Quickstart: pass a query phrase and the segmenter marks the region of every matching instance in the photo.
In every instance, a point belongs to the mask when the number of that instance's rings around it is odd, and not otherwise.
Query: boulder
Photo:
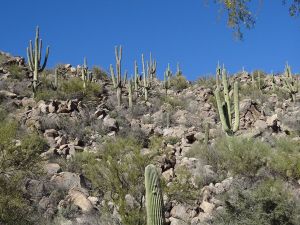
[[[110,131],[118,131],[119,129],[118,122],[115,120],[117,119],[111,118],[109,115],[105,117],[103,121],[103,124],[104,128],[108,129]]]
[[[67,198],[69,200],[75,205],[79,207],[82,211],[86,213],[91,211],[93,209],[93,205],[92,204],[89,200],[87,195],[81,191],[80,191],[76,189],[72,189],[70,190],[69,190]]]
[[[50,181],[53,183],[56,188],[63,190],[68,190],[72,188],[77,187],[77,188],[81,187],[79,175],[69,172],[62,172],[52,176]]]

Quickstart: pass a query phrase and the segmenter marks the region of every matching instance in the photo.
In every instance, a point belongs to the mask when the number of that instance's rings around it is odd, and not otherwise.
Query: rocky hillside
[[[175,75],[167,68],[164,82],[156,78],[156,63],[152,59],[143,73],[136,73],[132,81],[125,81],[123,71],[118,70],[118,60],[121,55],[116,54],[117,68],[111,68],[111,75],[96,67],[88,69],[86,61],[83,66],[61,65],[38,73],[38,85],[34,88],[34,74],[23,58],[0,52],[0,225],[40,224],[75,225],[146,225],[144,172],[146,165],[154,164],[159,172],[164,205],[163,210],[165,224],[176,225],[216,225],[227,224],[300,225],[300,105],[297,79],[288,66],[282,74],[271,75],[258,70],[251,74],[245,71],[226,76],[226,70],[218,67],[216,77],[202,78],[195,82],[188,82],[179,67]]]

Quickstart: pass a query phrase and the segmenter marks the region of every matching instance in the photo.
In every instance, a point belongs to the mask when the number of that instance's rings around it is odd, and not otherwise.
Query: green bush
[[[92,183],[95,194],[103,197],[106,202],[112,201],[118,208],[122,220],[122,224],[126,225],[137,224],[145,224],[145,212],[144,205],[141,200],[144,193],[144,167],[149,164],[154,154],[149,154],[144,156],[140,154],[141,146],[138,140],[127,138],[119,138],[114,140],[108,140],[104,145],[102,149],[99,149],[97,153],[91,153],[85,152],[77,154],[76,155],[72,162],[75,166],[73,167],[81,168],[82,172]],[[125,198],[128,193],[134,198],[135,205],[132,207],[127,204]],[[109,210],[108,205],[106,210]]]
[[[269,165],[271,170],[276,172],[288,178],[297,179],[295,180],[300,179],[300,148],[299,143],[298,141],[294,141],[290,139],[285,138],[281,138],[276,141],[275,149],[272,155],[271,154],[271,159]]]
[[[98,80],[103,80],[108,79],[108,74],[103,70],[99,67],[95,66],[92,68],[92,72],[93,76],[94,77]]]
[[[7,121],[2,121],[0,124],[0,222],[8,225],[23,224],[33,224],[36,212],[35,212],[28,199],[26,199],[23,186],[24,179],[29,178],[40,173],[41,169],[40,162],[41,160],[39,156],[46,146],[45,141],[35,134],[22,135],[17,132],[18,127],[16,123]],[[16,138],[21,141],[17,143]]]
[[[224,210],[219,211],[215,216],[212,223],[214,225],[256,225],[299,225],[300,217],[299,199],[295,199],[290,193],[292,191],[284,187],[284,182],[277,180],[266,180],[256,185],[251,188],[247,189],[241,186],[234,186],[231,191],[223,196],[225,203]]]
[[[217,139],[215,144],[211,146],[207,146],[197,142],[187,154],[187,156],[191,157],[195,157],[200,159],[204,162],[212,166],[220,172],[224,171],[228,171],[234,175],[240,175],[245,176],[254,177],[261,168],[266,166],[267,162],[267,158],[271,153],[270,146],[259,141],[253,139],[249,139],[240,137],[226,137]]]
[[[11,74],[12,75],[11,78],[19,80],[25,79],[23,78],[26,76],[26,72],[22,68],[15,64],[11,64],[13,65],[9,65],[7,69]]]
[[[171,85],[172,89],[174,89],[176,91],[181,91],[185,89],[189,86],[188,82],[184,76],[182,75],[178,75],[173,77],[172,77],[171,81]]]
[[[182,100],[181,99],[167,96],[162,96],[162,101],[166,104],[170,105],[172,109],[184,109],[187,103]]]
[[[83,81],[79,78],[75,77],[77,78],[72,78],[65,80],[59,79],[58,84],[58,88],[57,90],[53,90],[52,84],[50,80],[47,78],[43,78],[42,80],[42,84],[39,88],[36,94],[36,99],[39,100],[62,99],[61,100],[73,99],[77,98],[78,99],[91,99],[99,97],[103,90],[102,86],[99,83],[87,82],[87,87],[85,91],[83,88]]]
[[[201,77],[195,82],[200,86],[208,88],[212,88],[216,85],[216,81],[215,77],[211,76],[205,76],[207,77],[203,76],[205,77]]]

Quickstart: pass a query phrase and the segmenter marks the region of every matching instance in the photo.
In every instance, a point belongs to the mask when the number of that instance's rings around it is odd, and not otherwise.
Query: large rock
[[[175,169],[175,174],[178,169],[183,168],[181,167],[186,168],[191,175],[191,179],[190,182],[196,187],[200,186],[198,181],[201,181],[201,184],[208,184],[215,181],[217,178],[217,176],[210,165],[206,165],[202,163],[200,159],[194,158],[190,158],[184,157],[180,162],[176,164]]]
[[[56,163],[50,163],[46,164],[44,168],[47,174],[49,175],[53,175],[59,172],[61,169],[60,165]]]
[[[172,225],[189,225],[189,223],[179,219],[178,218],[170,217],[169,219],[171,223],[169,224]]]
[[[111,116],[106,116],[103,121],[103,124],[104,128],[105,128],[111,131],[118,131],[119,129],[118,123],[117,123],[116,119],[109,117]]]
[[[61,173],[53,175],[50,181],[54,184],[56,188],[63,190],[68,190],[72,188],[77,188],[81,187],[80,182],[80,178],[77,174],[69,172],[61,172]]]
[[[79,207],[82,211],[83,212],[89,212],[93,209],[93,205],[92,204],[89,200],[87,195],[81,191],[76,189],[73,189],[69,190],[67,198],[68,199],[75,205]]]

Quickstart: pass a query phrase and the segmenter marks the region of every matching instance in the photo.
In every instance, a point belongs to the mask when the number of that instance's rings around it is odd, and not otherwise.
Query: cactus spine
[[[119,47],[119,52],[117,46],[115,46],[115,50],[116,66],[116,76],[112,65],[110,65],[110,69],[113,85],[116,90],[117,94],[117,98],[118,106],[120,106],[122,102],[122,89],[125,87],[127,79],[127,73],[125,73],[125,74],[123,82],[122,83],[121,68],[122,50],[122,46]]]
[[[29,46],[28,48],[27,46],[27,55],[29,67],[31,71],[32,73],[33,71],[33,80],[32,84],[33,90],[33,96],[35,97],[36,92],[39,85],[38,73],[42,72],[45,69],[47,62],[49,54],[49,45],[46,49],[46,52],[43,64],[41,64],[42,48],[42,39],[39,39],[39,28],[37,25],[36,30],[35,45],[33,49],[32,41],[30,39]]]
[[[147,225],[163,225],[164,223],[163,201],[159,177],[156,167],[154,165],[150,164],[145,169],[145,178],[146,200],[146,205],[147,221]]]
[[[298,80],[297,78],[297,82],[295,82],[291,71],[291,67],[287,63],[285,67],[285,74],[284,87],[289,93],[291,97],[293,102],[297,101],[296,100],[296,93],[298,93]]]
[[[219,115],[222,125],[223,129],[226,133],[228,135],[232,135],[238,130],[239,126],[239,101],[238,94],[239,96],[238,88],[238,84],[237,80],[234,84],[233,94],[234,96],[234,110],[235,118],[234,125],[233,127],[231,116],[231,108],[229,92],[228,86],[227,75],[225,69],[223,69],[222,72],[222,78],[224,97],[225,102],[221,103],[220,93],[220,89],[216,87],[215,94]]]

